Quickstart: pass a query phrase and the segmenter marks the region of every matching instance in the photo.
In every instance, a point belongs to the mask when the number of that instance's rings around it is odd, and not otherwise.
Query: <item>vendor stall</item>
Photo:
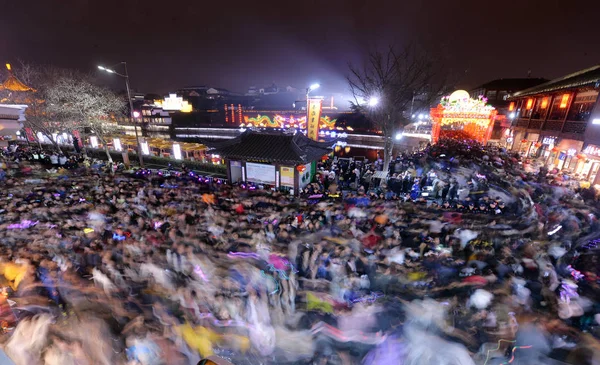
[[[211,147],[216,148],[210,153],[217,154],[226,160],[228,180],[235,183],[248,183],[276,188],[294,189],[295,194],[313,179],[310,166],[313,161],[317,161],[332,151],[332,145],[328,143],[318,142],[310,139],[302,133],[294,131],[263,131],[248,130],[238,137],[233,139],[221,142],[215,142]]]

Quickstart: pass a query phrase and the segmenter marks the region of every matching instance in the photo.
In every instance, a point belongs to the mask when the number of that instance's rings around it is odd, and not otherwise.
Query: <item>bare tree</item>
[[[349,66],[350,74],[347,78],[353,97],[352,108],[361,112],[368,117],[383,134],[384,140],[384,171],[388,171],[394,147],[394,137],[401,125],[407,124],[406,111],[413,105],[415,101],[423,107],[428,107],[441,96],[441,92],[446,88],[446,79],[441,62],[432,55],[414,45],[410,45],[398,51],[391,45],[385,53],[377,51],[370,53],[367,60],[362,67]]]
[[[116,119],[123,115],[126,103],[112,91],[94,84],[88,76],[75,73],[62,76],[48,91],[49,110],[63,120],[73,120],[72,128],[82,129],[89,128],[97,137],[104,147],[108,160],[112,161],[108,148],[108,137],[117,131]]]

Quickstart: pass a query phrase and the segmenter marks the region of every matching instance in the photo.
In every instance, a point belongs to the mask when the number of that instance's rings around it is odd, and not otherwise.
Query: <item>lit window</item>
[[[509,107],[509,111],[513,111],[515,107],[515,103],[514,102],[510,102]]]
[[[569,98],[569,94],[564,94],[562,97],[560,105],[560,108],[566,108],[568,105]]]
[[[541,109],[546,109],[548,105],[548,97],[547,97],[543,98],[543,99],[541,103]]]
[[[527,100],[526,109],[528,110],[532,108],[533,104],[533,98],[532,100],[531,98]]]

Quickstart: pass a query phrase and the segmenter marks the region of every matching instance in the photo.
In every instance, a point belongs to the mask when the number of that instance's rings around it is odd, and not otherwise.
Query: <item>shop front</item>
[[[542,136],[538,144],[539,144],[538,157],[542,158],[547,164],[555,159],[557,155],[556,151],[554,150],[557,143],[558,138],[555,136],[551,136],[545,135],[547,136]]]
[[[579,174],[584,180],[589,182],[593,185],[600,185],[600,146],[589,144],[583,149],[583,161]]]
[[[580,154],[583,148],[583,143],[584,142],[570,139],[563,139],[552,150],[555,152],[551,158],[554,158],[552,165],[560,171],[565,170],[574,173],[578,168],[578,166],[581,162]]]
[[[527,133],[527,138],[522,141],[521,148],[521,153],[523,153],[524,157],[536,157],[535,154],[537,150],[537,146],[536,144],[539,138],[539,134],[537,133]]]

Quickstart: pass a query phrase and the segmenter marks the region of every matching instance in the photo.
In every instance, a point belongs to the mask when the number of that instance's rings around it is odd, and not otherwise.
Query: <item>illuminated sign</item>
[[[192,111],[192,105],[187,101],[183,100],[183,97],[179,97],[175,94],[171,94],[165,98],[161,104],[163,110],[174,111],[179,111],[187,113]]]
[[[576,155],[577,151],[576,149],[570,149],[567,151],[567,155],[569,156],[573,156]]]
[[[556,138],[557,137],[544,137],[542,141],[542,144],[553,145],[555,144]]]
[[[583,152],[586,154],[595,156],[600,157],[600,147],[593,145],[588,145],[584,150]]]
[[[173,152],[175,159],[179,160],[182,159],[181,148],[179,144],[175,143],[174,145],[173,143]]]
[[[308,113],[307,132],[308,138],[316,141],[318,140],[319,126],[321,111],[322,103],[322,99],[313,98],[308,100]]]

